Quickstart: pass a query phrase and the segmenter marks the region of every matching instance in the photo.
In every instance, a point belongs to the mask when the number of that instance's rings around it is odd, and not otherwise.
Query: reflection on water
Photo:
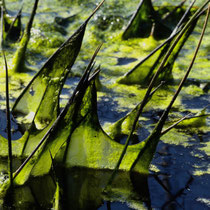
[[[25,185],[21,187],[15,188],[12,203],[11,195],[7,196],[7,204],[3,207],[7,209],[6,205],[11,205],[17,209],[47,209],[51,208],[56,188],[56,179],[59,184],[60,189],[59,204],[61,209],[101,209],[120,209],[128,209],[128,206],[132,208],[142,209],[146,208],[146,205],[150,205],[150,198],[148,189],[147,178],[146,176],[141,176],[138,174],[131,174],[127,172],[120,171],[114,180],[111,188],[103,192],[112,171],[108,170],[95,170],[80,168],[66,169],[60,168],[56,170],[56,177],[53,175],[49,175],[37,178],[33,178]]]
[[[58,175],[61,187],[63,191],[63,195],[62,200],[63,209],[97,209],[105,203],[111,208],[112,205],[105,201],[115,202],[127,203],[128,206],[143,206],[143,202],[149,203],[149,194],[147,182],[147,177],[134,175],[127,172],[120,171],[114,181],[110,189],[103,192],[106,185],[111,174],[111,171],[107,170],[93,170],[87,169],[75,168],[70,170],[59,170],[59,175]]]
[[[161,143],[160,148],[153,162],[159,162],[160,166],[166,169],[158,173],[153,173],[148,176],[120,171],[119,171],[110,188],[104,189],[112,172],[111,170],[98,170],[83,168],[75,168],[67,169],[59,167],[55,167],[55,172],[53,171],[48,175],[41,177],[32,178],[23,186],[14,188],[14,195],[8,194],[4,200],[4,205],[1,205],[3,201],[0,194],[0,209],[19,209],[23,210],[34,209],[57,209],[52,207],[56,201],[59,205],[59,209],[79,210],[92,209],[106,210],[131,209],[175,209],[179,210],[185,207],[188,209],[195,207],[199,209],[209,209],[203,202],[209,201],[206,195],[208,195],[207,188],[203,182],[201,176],[196,178],[185,171],[190,169],[183,169],[181,162],[178,169],[176,162],[180,160],[179,156],[174,160],[173,156],[170,156],[170,148],[166,145]],[[0,160],[0,185],[8,178],[6,172],[7,164],[7,160]],[[59,184],[59,196],[55,197],[56,187]],[[170,165],[173,161],[174,165]],[[173,168],[172,172],[169,168]],[[202,192],[200,189],[202,186]],[[181,175],[182,179],[179,178]]]

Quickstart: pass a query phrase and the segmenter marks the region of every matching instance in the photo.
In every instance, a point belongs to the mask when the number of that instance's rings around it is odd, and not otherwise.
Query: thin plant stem
[[[8,73],[8,69],[6,57],[4,52],[3,33],[3,8],[1,7],[1,42],[1,49],[5,64],[5,73],[6,73],[5,77],[6,83],[5,81],[6,95],[6,106],[7,124],[7,128],[8,146],[8,167],[9,175],[10,185],[13,186],[13,176],[12,171],[13,173],[12,164],[12,148],[11,131],[11,126],[10,111],[9,94],[9,88]]]
[[[10,184],[13,185],[13,178],[12,171],[13,173],[12,164],[12,147],[11,130],[11,126],[10,111],[9,94],[9,89],[8,72],[8,68],[5,54],[3,50],[2,49],[2,53],[4,58],[5,65],[6,77],[6,106],[7,122],[7,128],[8,144],[8,155],[9,153],[8,160],[9,174]]]
[[[185,12],[184,14],[178,23],[170,36],[173,36],[178,30],[183,23],[185,19],[189,13],[196,0],[193,0],[186,11]]]
[[[161,132],[161,135],[163,135],[167,133],[172,129],[182,122],[182,121],[192,119],[203,117],[207,117],[210,115],[208,114],[204,114],[198,115],[198,112],[196,115],[192,115],[192,113],[190,113],[188,114],[183,117],[167,128]],[[209,105],[207,105],[203,110],[207,108]]]
[[[207,26],[209,15],[210,8],[210,4],[209,4],[206,17],[203,27],[198,44],[197,45],[194,55],[191,62],[185,75],[181,81],[177,90],[172,99],[170,103],[164,112],[160,120],[160,122],[163,120],[162,124],[166,119],[168,115],[171,108],[179,94],[188,76],[193,66],[199,49],[205,32]]]
[[[6,5],[5,0],[1,0],[1,6],[4,12],[7,12],[6,7]]]
[[[187,115],[178,120],[177,122],[167,128],[161,132],[161,135],[163,135],[167,133],[176,126],[180,123],[186,119],[191,119],[189,118],[191,114],[191,113]]]

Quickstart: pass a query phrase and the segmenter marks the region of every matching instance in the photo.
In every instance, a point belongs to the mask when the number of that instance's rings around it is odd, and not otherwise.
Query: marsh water
[[[148,177],[121,171],[117,175],[110,192],[102,192],[110,176],[111,171],[76,168],[66,170],[62,168],[57,171],[57,176],[63,180],[62,187],[65,195],[63,209],[146,209],[150,208],[157,209],[210,209],[210,203],[210,167],[209,163],[210,147],[209,140],[210,136],[209,123],[209,117],[198,119],[192,123],[187,122],[172,130],[160,140],[154,157],[150,167],[150,173]],[[126,0],[112,1],[107,0],[88,25],[80,53],[72,69],[71,74],[67,80],[60,99],[61,107],[65,106],[96,47],[103,41],[103,46],[96,60],[97,64],[101,64],[100,83],[101,88],[98,92],[98,116],[103,129],[108,132],[109,125],[124,116],[141,101],[147,88],[136,85],[127,85],[116,83],[117,79],[130,70],[163,40],[156,40],[152,37],[144,38],[137,38],[126,40],[121,39],[122,33],[136,8],[139,2]],[[27,52],[27,62],[28,72],[10,78],[10,91],[11,103],[13,103],[22,90],[47,59],[76,29],[89,15],[99,1],[45,0],[40,0]],[[210,69],[210,27],[208,27],[198,57],[188,80],[175,104],[170,116],[170,120],[174,120],[190,112],[195,114],[201,112],[205,107],[205,114],[209,113],[210,109],[208,106],[210,102],[209,93]],[[138,131],[139,136],[135,139],[134,144],[145,139],[160,117],[174,93],[191,60],[202,26],[205,17],[201,17],[192,34],[187,41],[173,67],[173,82],[161,88],[148,104],[140,120],[141,126]],[[19,208],[44,209],[50,208],[48,201],[53,198],[56,185],[51,175],[32,180],[25,186],[19,190],[17,199],[20,203]],[[1,56],[0,61],[1,68],[0,79],[0,134],[6,138],[5,95],[4,91],[5,85],[3,69],[3,60]],[[7,8],[10,15],[16,15],[23,1],[6,0]],[[32,7],[30,0],[24,0],[23,5],[23,17],[22,22],[25,26]],[[154,4],[157,11],[162,6],[169,7],[178,5],[178,1],[164,1],[156,0]],[[11,43],[6,50],[9,67],[11,66],[11,60],[18,43]],[[12,123],[13,133],[13,140],[17,140],[23,135],[14,119]],[[6,169],[6,160],[0,160],[0,170],[3,174]],[[195,6],[200,5],[203,1],[198,1]],[[19,160],[15,164],[19,164]]]

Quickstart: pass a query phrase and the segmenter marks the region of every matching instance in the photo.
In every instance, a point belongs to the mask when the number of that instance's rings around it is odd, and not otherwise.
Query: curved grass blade
[[[70,70],[74,63],[79,53],[83,39],[87,23],[94,14],[100,7],[104,1],[102,1],[90,16],[79,28],[67,41],[63,43],[60,47],[46,62],[40,70],[30,82],[27,86],[23,91],[16,101],[13,107],[13,114],[18,118],[24,118],[26,122],[30,125],[30,123],[34,121],[35,125],[38,129],[41,129],[48,125],[52,120],[57,118],[59,110],[59,95],[61,90]],[[48,108],[46,111],[46,106]]]

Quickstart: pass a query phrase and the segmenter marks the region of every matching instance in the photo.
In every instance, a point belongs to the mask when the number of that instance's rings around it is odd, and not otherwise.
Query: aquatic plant
[[[13,105],[12,112],[16,119],[22,122],[22,129],[25,131],[23,136],[8,146],[7,139],[0,136],[0,158],[8,158],[8,148],[10,151],[10,160],[15,159],[19,159],[22,163],[18,164],[18,168],[12,171],[12,165],[10,168],[10,179],[5,178],[1,184],[0,189],[0,197],[7,203],[9,197],[14,199],[11,205],[18,206],[18,197],[21,193],[20,189],[27,189],[28,183],[32,189],[33,193],[27,196],[26,202],[35,205],[48,207],[53,204],[55,209],[62,208],[62,202],[63,198],[62,189],[64,186],[60,179],[56,167],[62,167],[69,170],[75,167],[81,167],[100,170],[111,170],[111,176],[107,180],[105,192],[108,192],[120,170],[129,172],[131,175],[135,173],[145,177],[148,173],[150,164],[161,136],[165,134],[172,128],[187,117],[183,118],[169,128],[163,129],[173,104],[179,94],[188,75],[191,70],[201,42],[206,26],[209,13],[209,8],[207,17],[201,37],[193,59],[176,92],[150,135],[143,141],[134,145],[129,145],[137,126],[139,118],[148,102],[160,87],[155,88],[158,76],[166,69],[167,62],[172,65],[174,62],[181,47],[193,29],[198,18],[202,13],[209,1],[205,2],[186,23],[182,28],[178,28],[175,38],[165,42],[167,48],[163,54],[158,59],[159,64],[155,71],[148,80],[151,79],[145,95],[141,103],[136,106],[133,111],[113,125],[110,131],[110,136],[103,130],[98,119],[97,108],[97,91],[95,83],[100,71],[100,66],[95,68],[95,59],[102,45],[97,48],[72,95],[64,109],[62,111],[59,104],[59,98],[65,82],[76,59],[79,53],[82,43],[87,24],[96,11],[100,8],[104,1],[102,1],[94,11],[70,38],[65,42],[59,48],[46,62],[25,88]],[[45,198],[40,199],[36,201],[30,197],[37,190],[32,181],[41,177],[49,183],[50,189],[45,191],[50,194]],[[120,126],[127,120],[128,129],[128,137],[124,145],[117,142],[116,139],[122,134]],[[24,54],[30,37],[29,32],[27,40],[24,45]],[[24,56],[20,56],[22,64],[25,60]],[[34,12],[39,1],[35,1]],[[8,135],[11,127],[8,124]],[[7,71],[7,63],[5,58],[5,66]],[[164,78],[168,79],[170,77],[166,76]],[[9,112],[9,103],[7,107]]]
[[[28,43],[30,38],[31,30],[34,18],[36,13],[36,8],[37,10],[39,0],[36,0],[34,3],[33,10],[32,10],[30,18],[26,27],[21,38],[19,47],[16,52],[13,59],[13,71],[16,72],[24,72],[25,70],[25,56]]]
[[[149,37],[150,35],[157,39],[166,38],[169,36],[172,31],[171,29],[173,26],[172,21],[168,21],[166,20],[171,20],[175,21],[179,19],[183,12],[182,6],[184,2],[182,2],[179,6],[175,8],[171,11],[161,11],[161,8],[158,8],[158,12],[157,10],[156,12],[152,4],[151,0],[141,0],[136,11],[131,18],[122,36],[123,39],[127,39],[137,37]]]
[[[119,79],[118,82],[124,84],[139,84],[143,86],[148,85],[157,70],[165,55],[170,47],[171,43],[175,40],[178,35],[177,34],[182,28],[186,20],[190,15],[190,11],[194,3],[193,1],[191,4],[179,21],[167,40],[161,44],[155,49],[146,57],[142,60],[133,68]],[[159,77],[159,81],[164,81],[164,80],[168,82],[173,79],[172,78],[172,71],[174,64],[175,61],[178,56],[180,51],[184,45],[188,38],[192,32],[201,14],[194,18],[194,19],[193,23],[187,27],[186,27],[184,32],[183,32],[182,36],[179,36],[179,39],[174,47],[173,51],[165,62],[161,74],[157,77]],[[147,17],[149,17],[148,14]],[[158,30],[160,30],[159,27]]]
[[[1,1],[3,2],[0,2],[1,11],[3,12],[3,15],[2,15],[4,22],[2,29],[3,31],[3,35],[4,39],[10,40],[12,41],[16,41],[20,38],[22,25],[21,22],[21,17],[22,7],[16,15],[15,17],[10,16],[7,11],[5,1]]]

